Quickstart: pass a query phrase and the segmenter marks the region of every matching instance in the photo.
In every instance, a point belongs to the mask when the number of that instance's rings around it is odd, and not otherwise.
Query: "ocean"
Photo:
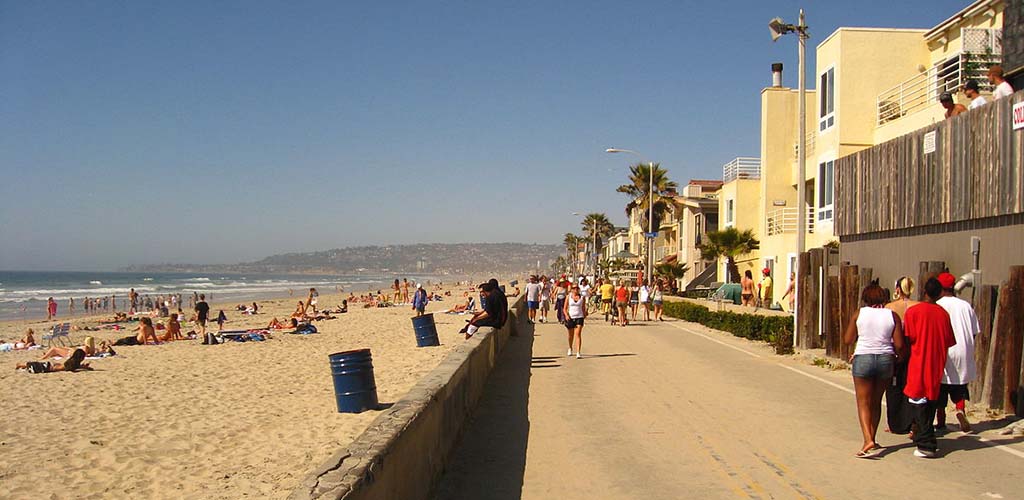
[[[247,302],[274,297],[287,297],[291,289],[296,296],[304,297],[310,287],[316,287],[321,294],[335,293],[339,287],[357,294],[388,287],[395,278],[407,277],[412,281],[436,280],[433,276],[419,275],[313,275],[269,274],[97,272],[68,272],[0,271],[0,319],[45,318],[47,299],[52,296],[58,303],[58,318],[68,316],[69,298],[75,298],[75,315],[83,315],[83,298],[117,296],[117,310],[124,311],[123,303],[132,287],[141,296],[180,294],[186,306],[193,292],[206,294],[208,302]]]

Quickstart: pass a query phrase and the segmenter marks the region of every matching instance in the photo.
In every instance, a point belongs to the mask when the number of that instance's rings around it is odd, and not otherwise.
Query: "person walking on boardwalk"
[[[859,420],[864,443],[855,456],[859,458],[871,458],[882,452],[882,447],[875,441],[881,414],[881,401],[887,386],[891,383],[897,356],[903,352],[904,344],[902,322],[896,313],[885,308],[886,292],[874,282],[862,291],[862,302],[866,305],[852,315],[844,334],[844,340],[847,345],[857,343],[851,361]]]
[[[614,317],[618,313],[612,310],[613,308],[612,302],[613,302],[615,288],[610,279],[606,280],[599,287],[599,293],[601,300],[601,310],[604,315],[605,322],[609,321],[610,316]]]
[[[661,280],[657,280],[655,287],[651,295],[651,302],[655,321],[664,321],[662,317],[664,296],[663,292],[664,286]]]
[[[581,359],[582,333],[585,319],[587,315],[587,298],[582,293],[579,286],[574,285],[566,299],[564,309],[564,314],[566,318],[565,324],[568,334],[568,342],[569,348],[566,355],[571,357],[574,353],[574,344],[575,346],[575,355],[576,359]]]
[[[975,349],[975,337],[980,331],[980,325],[973,308],[968,302],[954,295],[955,276],[947,272],[940,274],[937,278],[943,289],[942,296],[937,302],[949,315],[956,344],[948,350],[946,362],[941,384],[936,416],[936,425],[940,430],[946,426],[945,406],[951,399],[956,409],[955,415],[958,420],[961,432],[970,432],[971,428],[965,413],[965,402],[970,399],[968,384],[976,378]]]
[[[555,308],[557,319],[560,324],[564,324],[565,320],[564,313],[564,307],[566,296],[568,292],[568,283],[564,278],[556,282],[553,293],[555,298]]]
[[[642,309],[644,321],[650,321],[651,318],[650,313],[650,291],[648,287],[645,283],[642,283],[639,288],[638,293],[639,304]]]
[[[545,276],[541,276],[541,282],[540,311],[540,316],[539,320],[542,322],[546,322],[548,313],[550,308],[550,300],[553,288],[550,279]]]
[[[640,285],[642,282],[638,279],[630,286],[629,293],[629,301],[631,312],[631,320],[635,322],[636,318],[639,301]]]
[[[620,326],[624,327],[628,324],[627,315],[627,309],[630,293],[629,289],[626,285],[626,280],[622,279],[620,282],[619,286],[615,291],[615,305],[618,319],[617,324]],[[613,325],[617,323],[614,320]]]
[[[913,407],[903,393],[907,378],[907,356],[900,356],[897,360],[893,383],[887,386],[885,395],[887,406],[887,421],[890,432],[897,434],[906,434],[911,431],[913,416]],[[902,325],[906,310],[920,303],[910,299],[915,290],[915,283],[911,277],[901,277],[894,282],[893,300],[886,305],[886,309],[892,311],[899,317]]]
[[[526,286],[526,298],[528,311],[528,322],[532,324],[536,322],[538,310],[540,306],[540,301],[542,286],[538,281],[536,276],[529,276],[529,282]]]
[[[942,286],[936,278],[930,278],[925,284],[926,301],[908,309],[904,316],[905,337],[910,346],[910,353],[907,370],[907,382],[903,392],[911,404],[914,424],[918,427],[912,437],[916,447],[915,456],[923,458],[932,458],[936,456],[937,444],[933,422],[939,397],[941,381],[945,367],[948,349],[957,343],[951,325],[949,314],[936,303],[942,295]]]

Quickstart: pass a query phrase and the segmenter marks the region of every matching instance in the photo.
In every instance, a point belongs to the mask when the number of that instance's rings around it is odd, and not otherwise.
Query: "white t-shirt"
[[[645,303],[648,301],[649,297],[649,291],[646,285],[644,285],[640,287],[639,294],[639,300],[641,303]]]
[[[528,283],[526,286],[526,291],[527,301],[536,302],[540,301],[540,293],[542,288],[541,284],[537,283]]]
[[[590,296],[589,292],[591,287],[589,284],[585,284],[587,285],[580,285],[580,289],[581,295],[585,298]]]
[[[1008,97],[1012,95],[1014,91],[1011,85],[1008,82],[1004,81],[995,87],[992,96],[994,101],[1004,97]]]
[[[956,345],[949,348],[947,352],[947,359],[941,383],[955,385],[963,385],[975,379],[976,375],[975,352],[975,335],[980,332],[980,325],[973,309],[969,303],[957,297],[942,297],[936,303],[949,313],[953,332],[956,340]]]
[[[892,339],[895,325],[894,314],[891,310],[883,308],[861,307],[856,324],[858,335],[854,355],[860,355],[877,354],[882,355],[895,353]]]
[[[984,105],[987,103],[986,99],[982,96],[979,95],[978,97],[971,101],[969,105],[969,109],[974,109]]]
[[[581,294],[581,298],[577,301],[571,295],[567,297],[569,317],[573,319],[585,318],[585,306],[586,308],[585,298]]]

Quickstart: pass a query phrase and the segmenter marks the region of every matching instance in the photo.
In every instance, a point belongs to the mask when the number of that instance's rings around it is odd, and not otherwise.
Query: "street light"
[[[805,51],[806,41],[809,37],[805,20],[804,12],[801,8],[797,25],[787,24],[777,17],[768,22],[773,43],[782,36],[789,33],[798,33],[798,113],[799,117],[798,128],[798,142],[799,146],[798,163],[798,218],[796,267],[799,272],[805,245],[807,222],[806,195],[806,112]],[[800,278],[795,281],[795,310],[800,311]],[[794,346],[800,335],[800,323],[798,319],[798,314],[794,314]]]
[[[648,160],[649,170],[649,192],[648,203],[649,207],[648,228],[648,235],[653,235],[653,205],[654,201],[653,197],[654,191],[653,179],[654,173],[654,163]],[[652,286],[653,270],[653,254],[652,250],[653,242],[653,236],[647,244],[647,282],[648,286]],[[614,148],[608,148],[605,153],[627,153],[635,155],[643,159],[644,157],[638,152],[633,150]],[[645,240],[648,238],[645,235]]]

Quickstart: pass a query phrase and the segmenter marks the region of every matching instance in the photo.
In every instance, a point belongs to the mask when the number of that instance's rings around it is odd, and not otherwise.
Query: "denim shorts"
[[[891,354],[863,354],[853,356],[852,371],[853,376],[859,378],[880,379],[891,378],[894,372],[895,356]]]

